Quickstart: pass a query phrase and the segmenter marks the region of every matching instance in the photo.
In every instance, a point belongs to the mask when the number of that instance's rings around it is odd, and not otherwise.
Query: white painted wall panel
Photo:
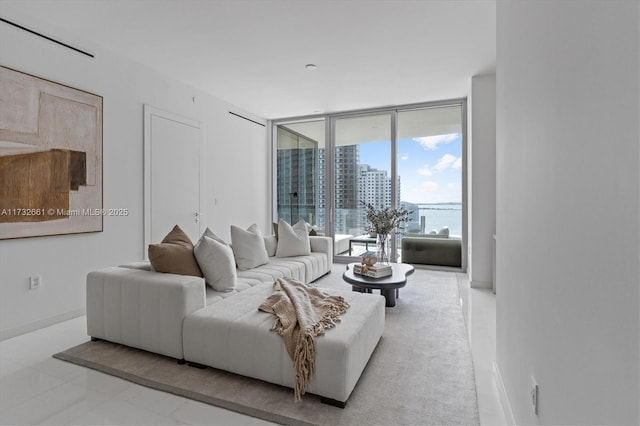
[[[209,198],[208,202],[214,218],[212,230],[227,241],[230,241],[230,223],[246,229],[255,222],[265,235],[271,234],[271,221],[270,210],[271,178],[269,174],[271,154],[266,137],[266,128],[244,119],[228,113],[220,118],[223,129],[219,136],[222,141],[228,141],[223,155],[219,152],[212,152],[211,157],[212,163],[208,173],[215,173],[215,177],[208,176],[207,180],[211,183],[213,200]]]
[[[497,6],[497,241],[497,363],[517,424],[639,424],[639,392],[639,254],[640,247],[639,208],[639,74],[639,2],[631,1],[548,2],[544,1],[500,1]],[[539,386],[539,415],[533,415],[529,393],[531,375]]]
[[[232,106],[221,100],[121,57],[101,47],[90,45],[81,37],[25,16],[15,16],[9,7],[3,9],[3,18],[10,19],[95,54],[94,60],[7,25],[0,25],[0,56],[2,65],[104,96],[104,208],[129,208],[130,214],[126,217],[105,217],[103,233],[45,237],[0,241],[0,337],[6,337],[82,313],[85,307],[85,276],[94,269],[128,262],[143,258],[143,103],[199,120],[203,124],[206,210],[205,224],[217,230],[228,230],[230,223],[247,226],[255,221],[265,227],[269,222],[269,180],[265,178],[270,159],[266,153],[266,133],[263,127],[255,125],[248,131],[227,113]],[[40,290],[30,292],[28,278],[32,274],[40,274],[44,283]],[[235,108],[233,110],[256,120],[262,120]],[[214,197],[225,201],[212,208]],[[196,95],[198,103],[191,101]]]
[[[472,287],[478,287],[491,288],[493,279],[492,242],[495,231],[496,199],[496,179],[495,175],[496,165],[496,96],[495,92],[496,82],[495,74],[475,76],[471,79],[471,140],[469,152],[470,164],[468,172],[470,176],[469,183],[470,228],[469,232],[470,250],[468,273]]]

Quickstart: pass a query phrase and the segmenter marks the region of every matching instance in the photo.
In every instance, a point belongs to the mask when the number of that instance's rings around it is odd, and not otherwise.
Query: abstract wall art
[[[103,231],[102,163],[102,97],[80,90],[0,66],[0,240],[5,239]]]

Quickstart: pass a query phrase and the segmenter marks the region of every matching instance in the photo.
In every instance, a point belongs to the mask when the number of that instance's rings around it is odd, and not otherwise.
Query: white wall
[[[229,114],[229,110],[260,120],[237,109],[220,100],[173,80],[97,46],[88,45],[84,38],[65,33],[63,29],[22,16],[15,16],[9,7],[3,7],[3,17],[96,54],[92,59],[0,22],[0,64],[14,69],[104,96],[104,162],[104,208],[129,208],[129,217],[105,217],[103,233],[32,238],[0,241],[0,337],[4,338],[82,313],[85,307],[85,275],[91,270],[143,258],[143,103],[203,122],[204,133],[205,173],[205,222],[216,232],[228,239],[230,223],[246,227],[255,221],[265,229],[269,224],[269,185],[270,151],[267,145],[265,128]],[[29,291],[28,277],[32,274],[41,274],[44,286],[36,291]],[[197,96],[197,104],[192,102],[192,96]]]
[[[470,114],[469,113],[471,134],[468,150],[470,160],[468,164],[469,187],[468,191],[469,205],[469,264],[468,271],[471,287],[478,287],[491,288],[493,279],[493,267],[492,242],[496,227],[496,174],[496,78],[495,74],[475,76],[471,79]]]
[[[639,120],[639,3],[635,1],[500,1],[497,5],[497,233],[498,240],[497,293],[497,364],[517,424],[639,424],[639,343],[639,262],[640,251],[639,204],[640,185]],[[529,392],[531,375],[539,385],[539,416],[532,413]]]

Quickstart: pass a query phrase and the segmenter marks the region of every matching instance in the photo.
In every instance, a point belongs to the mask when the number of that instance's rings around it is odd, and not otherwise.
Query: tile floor
[[[0,342],[0,425],[29,424],[88,425],[194,425],[198,424],[219,425],[258,425],[271,423],[141,386],[88,369],[51,358],[52,354],[88,340],[86,334],[85,317],[81,317]],[[506,424],[497,394],[493,373],[493,360],[495,356],[495,296],[488,290],[469,289],[466,274],[457,274],[465,316],[472,326],[468,327],[474,362],[481,424],[486,425]]]

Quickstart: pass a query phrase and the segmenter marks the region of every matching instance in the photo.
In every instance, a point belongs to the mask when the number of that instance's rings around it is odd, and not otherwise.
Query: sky
[[[441,203],[460,203],[462,198],[462,152],[461,133],[403,139],[398,140],[398,173],[401,179],[401,201],[405,201],[418,204]],[[390,141],[366,143],[360,145],[360,163],[367,164],[377,169],[390,171]]]

